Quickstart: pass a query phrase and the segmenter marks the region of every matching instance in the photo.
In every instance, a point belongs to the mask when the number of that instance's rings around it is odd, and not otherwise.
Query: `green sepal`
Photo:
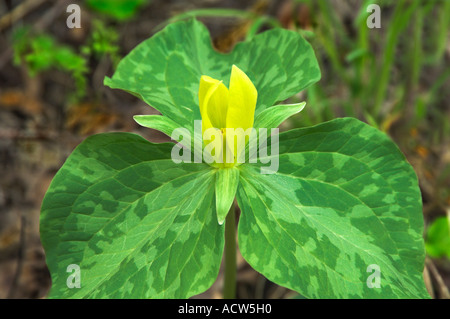
[[[136,115],[132,118],[140,125],[149,128],[157,130],[165,134],[170,137],[171,137],[173,131],[179,127],[179,125],[167,117],[159,115]]]
[[[264,110],[255,117],[254,126],[256,128],[274,128],[278,127],[281,123],[293,115],[299,113],[305,108],[306,102],[300,102],[302,103],[290,104],[284,104],[276,105]]]
[[[217,170],[216,175],[215,191],[216,195],[216,210],[218,222],[221,226],[223,224],[229,211],[235,197],[237,189],[239,182],[239,170],[235,167],[230,168],[221,168]]]

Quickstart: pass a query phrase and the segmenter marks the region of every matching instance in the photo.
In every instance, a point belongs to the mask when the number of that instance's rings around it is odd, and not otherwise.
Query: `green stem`
[[[223,299],[234,299],[236,296],[236,231],[235,208],[235,204],[233,203],[228,214],[226,218],[225,225],[225,273],[224,280]]]

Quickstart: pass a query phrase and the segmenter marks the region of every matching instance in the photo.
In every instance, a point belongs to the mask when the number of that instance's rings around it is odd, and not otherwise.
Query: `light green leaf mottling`
[[[170,151],[174,144],[153,144],[135,134],[125,133],[107,133],[90,137],[77,147],[55,177],[43,201],[40,226],[41,236],[53,282],[50,298],[185,298],[202,292],[209,288],[217,277],[224,245],[224,231],[218,224],[214,210],[214,171],[206,164],[174,164],[170,158]],[[81,288],[67,288],[66,281],[69,274],[66,270],[71,263],[81,267]]]
[[[279,135],[280,159],[279,171],[272,175],[260,175],[258,165],[240,165],[240,184],[237,194],[238,203],[242,211],[238,233],[240,249],[244,258],[258,271],[277,284],[293,289],[310,298],[429,298],[425,288],[422,273],[424,266],[423,222],[420,191],[414,171],[392,141],[381,132],[355,119],[345,118],[335,120],[312,127],[293,130]],[[381,271],[381,288],[369,288],[366,283],[368,277],[367,266],[377,264]]]

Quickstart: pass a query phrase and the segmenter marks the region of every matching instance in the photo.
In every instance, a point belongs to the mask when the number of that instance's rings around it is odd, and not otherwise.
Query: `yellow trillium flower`
[[[230,167],[234,166],[236,162],[237,152],[235,141],[226,140],[226,128],[238,129],[242,128],[244,131],[253,127],[255,110],[257,98],[257,91],[253,84],[246,74],[233,64],[231,73],[229,89],[220,81],[205,75],[200,78],[199,97],[199,106],[202,119],[202,132],[205,146],[211,143],[210,147],[214,147],[215,153],[215,165],[221,167]],[[208,138],[204,134],[207,130],[223,138],[218,140],[214,139],[207,142]],[[226,160],[226,148],[228,148],[234,159],[232,162]]]

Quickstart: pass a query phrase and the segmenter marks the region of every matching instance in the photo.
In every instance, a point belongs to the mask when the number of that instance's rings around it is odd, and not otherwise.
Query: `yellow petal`
[[[211,127],[214,127],[220,129],[226,125],[226,116],[228,104],[228,90],[222,82],[207,76],[202,76],[200,81],[199,96],[199,103],[200,111],[204,125],[202,125],[202,132]]]
[[[226,123],[226,119],[228,104],[229,92],[225,85],[220,81],[219,83],[211,87],[207,93],[205,97],[206,110],[212,125],[216,128],[220,129],[225,127]]]
[[[212,78],[208,76],[203,75],[200,80],[199,93],[198,92],[199,100],[199,104],[200,112],[202,119],[202,133],[207,129],[212,127],[211,123],[207,114],[206,108],[205,97],[209,89],[213,86],[219,82],[219,81]]]
[[[203,157],[206,163],[223,163],[223,153],[224,137],[220,129],[213,128],[209,128],[209,129],[205,131],[203,136],[205,145],[203,153]],[[212,157],[208,156],[212,154]]]
[[[229,92],[228,109],[226,117],[226,127],[231,128],[242,128],[245,129],[253,127],[255,109],[257,98],[257,91],[253,84],[246,74],[241,70],[237,66],[233,65],[231,74]]]
[[[233,64],[230,81],[229,98],[229,103],[226,122],[227,128],[242,129],[242,131],[235,131],[236,139],[233,135],[226,138],[227,150],[231,152],[231,159],[229,156],[225,156],[225,161],[227,162],[231,160],[236,163],[237,159],[245,149],[245,145],[248,141],[248,135],[244,135],[246,130],[253,127],[255,110],[257,97],[257,91],[253,84],[246,74],[236,66]],[[238,150],[238,140],[243,142]],[[241,140],[245,136],[244,142]]]

